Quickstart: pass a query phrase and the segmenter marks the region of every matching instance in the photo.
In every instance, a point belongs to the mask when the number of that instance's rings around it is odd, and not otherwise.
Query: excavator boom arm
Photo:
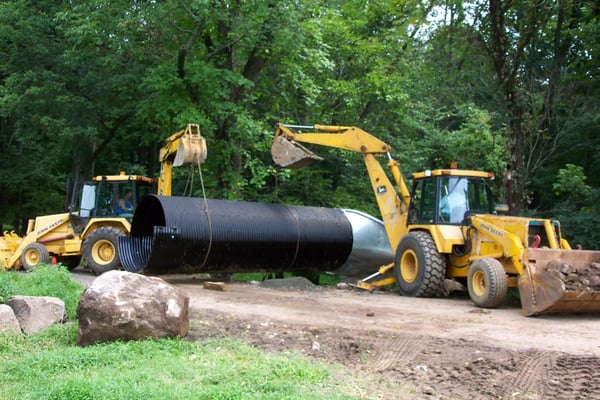
[[[388,156],[388,166],[398,187],[400,194],[404,203],[409,204],[410,197],[410,193],[402,176],[399,163],[391,158],[390,154],[391,148],[389,145],[365,131],[357,127],[349,126],[309,125],[310,126],[296,125],[276,124],[274,147],[278,144],[277,139],[281,137],[293,143],[296,142],[307,143],[348,150],[366,155],[384,154]],[[305,148],[301,147],[302,151],[310,158],[319,159]],[[276,160],[281,166],[282,162]],[[368,173],[372,174],[370,168]],[[369,169],[369,162],[367,166]]]
[[[274,161],[281,166],[290,167],[303,166],[307,164],[306,160],[321,159],[296,142],[315,144],[357,152],[363,155],[364,160],[392,249],[396,247],[405,232],[410,201],[410,193],[404,180],[398,162],[392,159],[389,153],[391,149],[389,145],[361,129],[353,126],[335,126],[319,125],[307,126],[278,124],[276,128],[272,151]],[[388,165],[400,193],[400,197],[376,157],[379,153],[388,156]]]
[[[282,135],[289,140],[295,140],[301,142],[321,145],[343,149],[365,154],[366,153],[384,154],[388,153],[391,149],[389,145],[361,129],[356,127],[319,125],[309,126],[290,125],[278,124],[275,135],[278,136]],[[303,129],[312,131],[313,132],[300,133],[294,132],[293,129]]]

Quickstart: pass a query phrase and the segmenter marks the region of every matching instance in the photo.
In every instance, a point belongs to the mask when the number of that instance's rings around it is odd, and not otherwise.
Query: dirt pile
[[[277,279],[269,279],[264,281],[259,284],[260,288],[264,288],[282,290],[317,290],[320,288],[311,282],[307,279],[303,277],[291,277],[293,278]]]
[[[545,269],[547,272],[563,281],[565,285],[566,290],[571,291],[585,291],[600,292],[600,263],[588,263],[575,265],[556,261],[552,261],[547,264]]]

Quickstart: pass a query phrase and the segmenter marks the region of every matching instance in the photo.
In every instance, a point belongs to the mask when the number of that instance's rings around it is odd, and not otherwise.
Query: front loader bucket
[[[9,263],[10,258],[11,258],[16,250],[19,246],[22,241],[22,238],[14,232],[4,232],[4,236],[0,236],[0,270],[10,268]]]
[[[272,144],[271,152],[273,160],[277,165],[286,168],[297,169],[308,165],[315,161],[319,161],[323,159],[300,144],[289,140],[282,136],[276,136]]]
[[[600,251],[541,249],[528,249],[528,264],[519,279],[518,283],[522,308],[526,316],[556,313],[576,313],[593,312],[600,313]]]

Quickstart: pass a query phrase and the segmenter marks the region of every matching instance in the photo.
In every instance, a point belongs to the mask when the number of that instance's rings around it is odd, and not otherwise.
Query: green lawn
[[[66,268],[42,267],[30,273],[0,272],[0,302],[15,294],[56,296],[62,298],[67,304],[69,322],[64,325],[56,325],[38,334],[28,336],[0,335],[0,399],[38,400],[47,399],[140,399],[145,400],[162,399],[346,399],[359,392],[341,366],[336,367],[313,361],[293,353],[268,353],[235,339],[225,339],[190,342],[185,339],[167,339],[130,342],[116,342],[83,347],[76,346],[77,324],[75,313],[77,302],[83,290],[81,286],[71,280]]]
[[[82,348],[75,346],[76,325],[56,326],[42,333],[28,337],[0,335],[0,399],[145,399],[344,399],[353,397],[344,393],[344,388],[332,377],[329,366],[311,361],[295,354],[269,354],[234,339],[224,339],[193,343],[180,339],[168,339],[100,344]]]

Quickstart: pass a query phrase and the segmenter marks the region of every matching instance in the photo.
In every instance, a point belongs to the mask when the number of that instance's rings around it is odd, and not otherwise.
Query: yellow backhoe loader
[[[282,167],[299,168],[321,158],[299,143],[315,144],[362,153],[391,247],[395,252],[394,263],[385,266],[359,282],[359,286],[368,289],[395,283],[401,295],[409,296],[434,297],[443,293],[445,279],[452,278],[466,284],[471,299],[478,307],[493,308],[504,304],[508,287],[518,287],[523,311],[527,315],[561,312],[600,312],[600,251],[572,250],[567,241],[562,238],[559,221],[502,215],[495,205],[489,183],[495,177],[492,173],[468,170],[450,169],[430,170],[411,174],[412,186],[410,191],[400,171],[399,163],[390,156],[390,146],[360,128],[349,126],[306,126],[277,124],[272,149],[272,156],[275,163]],[[387,156],[387,164],[399,192],[394,187],[377,158],[378,154]]]
[[[26,235],[21,237],[13,232],[4,232],[4,236],[0,236],[0,269],[31,269],[42,263],[49,263],[54,259],[72,270],[80,265],[83,258],[83,265],[97,274],[121,267],[117,251],[118,237],[129,233],[133,210],[142,197],[153,192],[155,179],[136,175],[127,175],[123,172],[119,175],[106,175],[94,177],[92,182],[78,182],[73,185],[68,206],[68,212],[37,217],[29,221]],[[206,146],[197,124],[188,124],[186,128],[170,136],[160,151],[159,158],[161,169],[158,181],[158,192],[163,195],[171,195],[172,166],[195,166],[203,163],[206,157]],[[123,210],[119,208],[119,202],[127,192],[131,192],[130,205],[132,210]]]
[[[50,263],[53,258],[71,269],[76,268],[84,259],[84,265],[97,274],[117,268],[120,264],[117,254],[118,236],[128,233],[130,229],[131,212],[119,212],[118,207],[119,200],[128,192],[132,194],[128,201],[135,206],[142,197],[152,192],[153,179],[141,176],[121,174],[116,175],[95,176],[91,182],[78,182],[73,185],[68,206],[68,212],[58,214],[39,216],[29,221],[26,234],[22,239],[13,233],[5,233],[4,237],[0,237],[0,266],[4,269],[21,269],[29,270],[42,263]]]

